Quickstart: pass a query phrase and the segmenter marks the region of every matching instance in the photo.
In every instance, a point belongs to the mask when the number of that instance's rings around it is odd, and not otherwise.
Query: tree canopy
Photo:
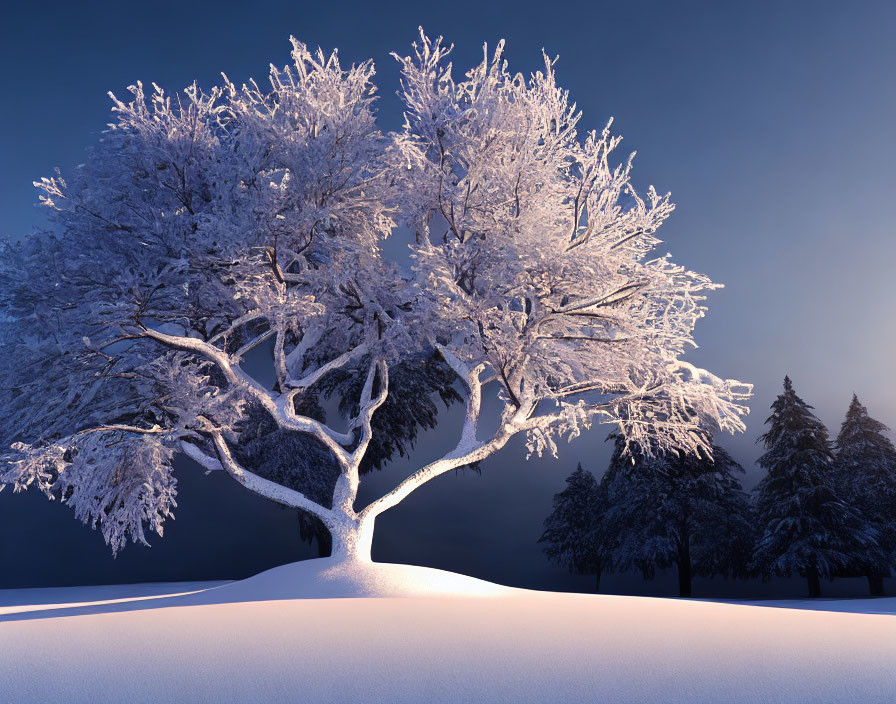
[[[421,34],[411,56],[398,56],[406,123],[389,134],[377,125],[372,61],[344,68],[336,58],[292,39],[292,65],[271,69],[267,88],[224,80],[207,91],[194,84],[178,95],[137,83],[126,101],[112,95],[114,121],[77,170],[38,181],[51,225],[16,244],[5,242],[0,260],[0,399],[4,455],[0,481],[19,490],[34,485],[72,505],[80,517],[98,527],[115,551],[129,539],[146,542],[145,526],[160,533],[176,504],[172,456],[183,451],[210,471],[225,471],[246,488],[318,518],[334,537],[335,553],[368,559],[374,519],[436,475],[483,460],[523,433],[531,452],[557,451],[556,439],[575,437],[594,422],[614,423],[629,448],[709,450],[698,427],[740,431],[750,387],[695,367],[683,359],[712,281],[651,252],[660,242],[654,233],[674,208],[667,196],[638,194],[630,183],[631,159],[610,162],[619,141],[607,128],[578,135],[580,115],[556,80],[553,59],[529,78],[509,72],[502,44],[457,82],[447,59],[450,48]],[[361,473],[412,447],[417,429],[435,424],[434,397],[465,404],[465,421],[456,447],[365,507],[355,507]],[[383,255],[382,243],[401,222],[414,228],[413,269],[406,272]],[[479,429],[482,395],[494,389],[502,405],[494,432]],[[246,370],[246,357],[267,350],[274,382],[265,385]]]

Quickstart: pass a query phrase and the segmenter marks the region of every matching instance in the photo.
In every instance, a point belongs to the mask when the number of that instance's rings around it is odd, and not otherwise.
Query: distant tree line
[[[567,478],[567,487],[556,495],[540,541],[549,560],[577,574],[595,575],[595,589],[599,592],[601,575],[616,571],[639,571],[650,580],[658,569],[677,568],[680,596],[691,596],[693,575],[739,578],[799,575],[806,580],[810,598],[821,595],[821,578],[866,576],[872,596],[884,595],[884,579],[896,568],[896,449],[885,434],[887,426],[872,418],[854,394],[836,441],[831,441],[826,427],[795,392],[790,379],[785,376],[784,389],[772,405],[766,433],[759,438],[766,450],[757,462],[767,473],[749,497],[743,490],[738,476],[744,470],[725,450],[712,444],[712,454],[647,453],[627,445],[622,437],[610,435],[615,444],[610,464],[600,481],[580,466]]]

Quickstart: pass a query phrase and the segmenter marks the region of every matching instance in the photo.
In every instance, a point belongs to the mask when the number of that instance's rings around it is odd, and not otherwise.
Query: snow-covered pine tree
[[[877,548],[865,553],[850,566],[849,571],[867,576],[871,594],[878,597],[884,593],[884,578],[890,575],[896,563],[896,448],[884,433],[889,429],[884,424],[869,416],[866,408],[854,394],[836,440],[835,470],[836,488],[842,499],[864,519],[871,522],[877,530]]]
[[[612,561],[619,570],[638,569],[647,578],[654,578],[656,570],[676,566],[680,596],[691,596],[693,576],[746,576],[753,540],[751,507],[736,475],[744,471],[723,448],[713,445],[711,457],[703,450],[694,455],[665,453],[648,456],[637,450],[626,456],[624,439],[617,436],[610,465],[601,483],[605,498],[601,529],[604,541],[612,546]]]
[[[703,445],[698,426],[740,431],[751,386],[718,377],[683,360],[708,291],[719,286],[651,251],[661,242],[654,235],[674,206],[651,187],[643,199],[630,184],[631,158],[614,167],[609,159],[619,140],[608,131],[578,134],[579,114],[556,82],[552,59],[528,79],[508,72],[502,45],[456,83],[445,46],[422,33],[412,57],[399,57],[406,122],[398,134],[383,134],[376,124],[372,61],[343,70],[337,58],[293,41],[292,65],[270,70],[269,88],[229,81],[205,91],[195,84],[177,97],[136,84],[128,102],[113,97],[114,123],[70,178],[48,177],[37,184],[51,213],[50,228],[3,248],[0,266],[0,441],[11,450],[0,463],[0,482],[20,490],[32,485],[67,502],[117,550],[129,540],[146,542],[145,527],[159,532],[175,507],[174,453],[183,452],[210,471],[223,471],[252,492],[319,518],[333,538],[333,554],[351,566],[369,562],[375,519],[433,478],[492,456],[520,434],[532,452],[555,451],[557,437],[574,438],[594,422],[612,423],[632,446],[697,452]],[[396,401],[391,412],[415,417],[397,434],[386,406],[399,383],[411,394],[434,395],[457,383],[464,396],[464,421],[455,447],[364,507],[354,505],[371,448],[402,450],[430,411]],[[380,245],[400,221],[416,228],[413,271],[402,271]],[[286,435],[307,435],[332,461],[290,465]],[[246,358],[266,350],[272,383],[249,371]],[[412,374],[436,357],[450,384]],[[483,393],[498,397],[499,416],[480,426]],[[322,395],[331,397],[342,413],[321,414]]]
[[[538,542],[546,543],[543,551],[552,563],[565,567],[574,574],[595,575],[595,591],[599,592],[602,573],[613,568],[601,537],[601,517],[603,506],[600,485],[593,475],[578,464],[576,470],[566,478],[566,488],[553,497],[553,511],[544,522],[544,531]]]
[[[766,421],[769,430],[760,437],[767,451],[757,461],[768,472],[756,488],[757,495],[756,506],[760,536],[754,556],[754,565],[765,574],[789,576],[796,572],[807,580],[809,597],[820,597],[820,578],[834,576],[857,555],[875,545],[875,531],[869,521],[863,520],[837,497],[834,487],[834,455],[826,427],[812,412],[812,408],[795,393],[790,378],[785,376],[783,391],[771,406],[772,413]]]

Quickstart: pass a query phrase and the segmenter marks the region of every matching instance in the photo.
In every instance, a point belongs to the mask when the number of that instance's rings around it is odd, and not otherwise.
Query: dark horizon
[[[465,70],[480,58],[482,43],[505,38],[511,70],[537,69],[541,48],[559,57],[558,78],[583,111],[582,130],[602,127],[614,114],[614,130],[625,137],[618,157],[636,149],[634,183],[671,192],[678,209],[658,233],[674,260],[727,286],[709,295],[707,316],[697,327],[698,348],[686,358],[723,376],[755,383],[747,434],[717,438],[746,469],[745,489],[759,481],[757,436],[786,374],[835,437],[854,391],[875,419],[896,427],[896,279],[892,271],[896,251],[889,206],[896,183],[896,80],[896,7],[890,3],[687,3],[567,4],[553,14],[533,18],[535,3],[457,5],[451,17],[408,4],[376,9],[360,3],[308,10],[294,3],[218,3],[213,13],[181,2],[121,7],[101,2],[84,7],[54,2],[6,9],[0,40],[3,92],[21,108],[0,113],[0,233],[18,239],[42,222],[31,180],[74,169],[109,119],[108,89],[120,95],[137,79],[177,91],[195,79],[211,85],[222,70],[239,82],[288,61],[290,33],[313,46],[338,47],[345,64],[373,57],[378,68],[380,123],[386,131],[400,127],[396,66],[388,51],[408,52],[419,25],[455,44],[455,71]],[[150,549],[130,545],[115,561],[98,533],[78,524],[70,510],[35,493],[0,492],[0,587],[237,577],[313,553],[300,543],[294,514],[249,494],[222,476],[206,476],[180,459],[177,517]],[[591,581],[549,566],[536,542],[553,497],[579,461],[599,478],[609,461],[608,427],[601,427],[560,450],[560,459],[526,460],[519,441],[484,463],[482,472],[443,476],[379,519],[373,557],[436,566],[516,586],[587,591]],[[414,455],[369,478],[362,492],[385,491],[456,431],[453,411],[438,430],[423,434]],[[603,592],[674,593],[674,571],[649,584],[634,576],[604,577]],[[757,594],[803,595],[801,579],[750,585]],[[822,583],[825,593],[866,594],[861,579]],[[710,588],[726,593],[739,583],[695,580],[695,596]],[[402,257],[401,231],[389,251]]]

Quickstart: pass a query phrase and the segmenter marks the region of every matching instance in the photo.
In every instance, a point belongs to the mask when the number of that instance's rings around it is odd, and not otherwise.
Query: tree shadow
[[[129,595],[127,586],[88,588],[82,587],[60,590],[28,590],[17,599],[19,605],[4,603],[0,593],[0,622],[18,621],[196,606],[290,600],[379,597],[392,598],[423,597],[490,597],[539,592],[506,587],[464,575],[420,566],[385,563],[338,563],[329,558],[318,558],[279,566],[244,580],[222,583],[158,585],[134,585]],[[66,603],[79,593],[83,594],[85,603]],[[182,593],[172,593],[169,589],[175,586],[185,587]],[[29,591],[52,591],[56,594],[28,594]],[[106,589],[106,599],[96,598]],[[138,594],[141,586],[145,594]]]
[[[61,593],[70,591],[65,589],[29,590],[15,590],[34,594],[34,598],[17,598],[4,601],[0,606],[0,623],[5,622],[112,613],[187,606],[208,605],[244,601],[235,594],[220,590],[233,582],[212,582],[198,590],[186,588],[182,591],[175,588],[182,585],[157,585],[176,587],[166,593],[157,593],[146,595],[121,596],[108,600],[95,597],[84,603],[72,603],[72,598]],[[44,591],[58,593],[43,595],[36,593]],[[86,591],[90,588],[75,588],[79,591]]]

